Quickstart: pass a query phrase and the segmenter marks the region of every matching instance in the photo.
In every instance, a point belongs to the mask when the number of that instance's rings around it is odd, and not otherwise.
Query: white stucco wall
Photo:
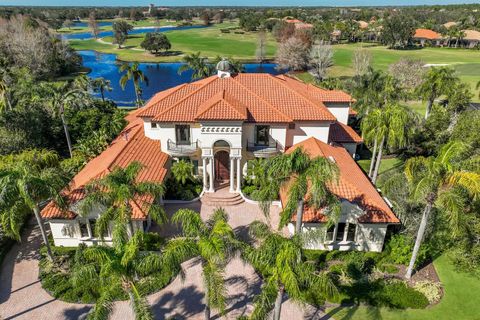
[[[329,132],[330,122],[326,121],[319,122],[299,122],[295,123],[295,129],[290,129],[287,131],[286,142],[286,146],[290,147],[295,144],[303,141],[311,137],[314,137],[319,140],[323,142],[328,143],[328,138]]]
[[[311,233],[309,238],[316,239],[307,243],[305,247],[309,249],[328,250],[337,250],[344,251],[351,250],[366,251],[381,252],[383,247],[385,237],[388,225],[386,224],[361,224],[357,222],[358,217],[362,216],[363,212],[357,205],[344,200],[342,203],[342,213],[337,222],[344,223],[352,223],[356,225],[355,237],[355,241],[325,241],[326,224],[318,223],[306,223],[302,225],[302,231],[306,233]],[[287,227],[291,234],[295,234],[295,225],[291,223]]]
[[[279,145],[279,149],[284,149],[286,144],[287,128],[287,124],[272,124],[264,123],[266,124],[258,123],[244,123],[243,126],[243,136],[242,138],[243,146],[247,146],[247,142],[252,143],[255,141],[255,125],[270,125],[269,138],[271,143],[277,141]]]
[[[349,112],[350,105],[347,103],[325,103],[325,104],[330,112],[336,117],[338,121],[344,124],[348,124]]]

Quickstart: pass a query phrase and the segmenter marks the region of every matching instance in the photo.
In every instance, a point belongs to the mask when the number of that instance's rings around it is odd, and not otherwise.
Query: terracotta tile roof
[[[329,137],[329,142],[346,143],[362,143],[363,139],[349,126],[339,122],[334,123],[330,124]]]
[[[133,161],[140,161],[144,166],[138,176],[138,181],[145,181],[162,182],[167,174],[166,164],[168,160],[168,155],[162,152],[160,146],[160,142],[145,137],[143,129],[143,121],[137,116],[143,109],[138,109],[127,115],[126,119],[129,123],[119,136],[111,143],[109,147],[98,156],[91,160],[70,182],[68,190],[63,191],[69,204],[73,204],[85,197],[84,186],[93,180],[103,177],[117,167],[125,167]],[[148,197],[139,197],[130,203],[133,209],[132,218],[142,220],[146,218],[149,207],[153,200]],[[56,206],[52,201],[41,212],[42,216],[47,219],[72,219],[76,216],[75,212],[62,210]]]
[[[464,40],[473,41],[480,41],[480,32],[475,30],[461,30],[463,31],[465,35],[463,38]]]
[[[441,39],[441,35],[438,33],[432,30],[428,29],[416,29],[413,38],[423,39],[434,40]]]
[[[243,120],[244,107],[247,115],[245,122],[259,122],[282,123],[296,121],[332,121],[336,120],[323,102],[351,102],[352,98],[347,94],[340,91],[326,90],[311,86],[288,76],[273,76],[269,74],[254,74],[242,73],[228,78],[220,78],[216,75],[193,83],[181,85],[159,93],[152,98],[138,115],[140,117],[149,117],[158,122],[195,122],[200,119],[206,120],[210,117],[214,120]],[[212,108],[206,115],[206,110]],[[217,100],[217,104],[212,103]]]
[[[288,154],[297,148],[301,148],[312,157],[328,157],[333,159],[337,165],[340,171],[340,175],[338,183],[332,183],[329,187],[332,192],[340,198],[359,205],[365,212],[358,219],[358,223],[383,223],[396,224],[400,222],[385,201],[377,191],[374,186],[343,147],[332,146],[324,143],[312,137],[292,146],[287,152]],[[306,204],[304,209],[303,222],[325,222],[328,218],[322,213],[322,209],[316,210],[310,207]],[[281,200],[283,204],[287,201],[287,194],[285,190],[281,194]]]

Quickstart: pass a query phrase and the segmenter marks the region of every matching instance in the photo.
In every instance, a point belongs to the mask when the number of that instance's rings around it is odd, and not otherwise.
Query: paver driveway
[[[47,292],[43,290],[38,279],[38,249],[42,241],[37,228],[29,228],[21,244],[14,247],[7,256],[1,269],[0,280],[0,318],[4,320],[11,319],[83,319],[91,307],[87,305],[66,303],[52,298]],[[203,319],[203,284],[200,265],[197,260],[193,259],[184,263],[185,277],[184,282],[178,277],[165,288],[149,296],[148,300],[151,305],[156,319]],[[253,297],[260,291],[261,281],[251,266],[242,262],[239,258],[235,258],[228,264],[225,275],[228,283],[228,292],[229,296],[227,312],[223,319],[235,319],[241,315],[250,313],[253,308],[252,303]],[[226,208],[230,218],[229,222],[240,237],[247,237],[247,226],[256,219],[267,221],[257,206],[250,204],[244,203],[240,205]],[[288,300],[283,305],[281,318],[290,320],[303,319],[326,319],[325,313],[313,307],[303,308]],[[168,215],[183,207],[189,207],[200,212],[202,218],[207,218],[215,208],[202,205],[198,202],[187,206],[183,205],[166,205]],[[133,319],[133,315],[127,302],[116,302],[111,319]],[[155,228],[162,234],[171,234],[176,229],[169,225]],[[271,225],[277,225],[278,209],[273,208]],[[220,318],[213,311],[212,318]]]

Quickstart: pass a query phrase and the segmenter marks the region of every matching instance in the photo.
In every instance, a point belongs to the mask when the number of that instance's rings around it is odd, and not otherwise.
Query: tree
[[[246,260],[250,262],[257,270],[261,272],[264,282],[261,293],[254,298],[254,309],[251,319],[266,319],[273,308],[274,312],[273,320],[280,320],[283,296],[285,292],[295,301],[303,302],[304,297],[303,294],[306,290],[312,290],[321,294],[326,298],[331,298],[337,296],[337,289],[326,273],[316,273],[314,269],[314,265],[306,262],[302,258],[302,243],[300,239],[297,235],[291,238],[285,238],[279,234],[270,232],[269,227],[257,220],[250,225],[250,232],[253,237],[261,242],[257,248],[247,247],[244,254]]]
[[[371,54],[368,50],[359,48],[361,49],[357,49],[354,51],[353,60],[353,64],[355,76],[360,76],[366,74],[371,66],[372,59],[372,55]]]
[[[128,34],[128,32],[132,30],[133,26],[124,20],[120,20],[120,21],[113,22],[112,27],[114,34],[114,43],[118,44],[118,48],[121,48],[121,45],[126,41]]]
[[[205,320],[209,320],[211,309],[217,309],[223,315],[226,305],[226,291],[225,280],[223,276],[227,263],[233,256],[238,244],[235,238],[233,230],[228,223],[228,217],[226,212],[219,207],[206,222],[203,222],[199,213],[189,209],[180,209],[172,216],[172,222],[181,225],[183,236],[170,240],[164,251],[164,255],[167,265],[175,265],[195,256],[199,256],[202,267],[202,275],[205,285]]]
[[[467,203],[462,198],[460,190],[463,190],[475,199],[480,195],[480,173],[478,169],[478,165],[473,167],[460,160],[462,155],[466,152],[467,146],[460,142],[450,142],[443,146],[440,150],[437,156],[425,157],[417,157],[407,160],[405,167],[405,175],[410,187],[412,198],[423,203],[425,205],[415,242],[410,262],[405,277],[410,280],[417,257],[418,252],[423,241],[430,214],[433,208],[437,208],[443,210],[448,213],[453,232],[457,232],[459,219],[464,212]]]
[[[280,155],[272,159],[268,164],[268,172],[269,180],[267,185],[262,187],[267,190],[272,187],[277,188],[276,184],[271,181],[277,181],[279,189],[287,190],[287,195],[288,199],[281,213],[280,228],[288,224],[292,219],[295,213],[296,225],[295,234],[301,234],[302,230],[303,214],[306,199],[308,205],[316,209],[325,208],[325,214],[332,216],[334,218],[338,216],[340,212],[340,203],[335,195],[333,195],[327,185],[337,183],[339,173],[338,168],[335,163],[324,157],[319,157],[311,159],[309,155],[300,148],[296,148],[293,152]]]
[[[100,29],[97,22],[96,21],[95,11],[92,11],[89,15],[88,25],[91,31],[92,36],[96,39],[98,38],[100,31]]]
[[[206,10],[204,10],[201,14],[200,19],[204,22],[202,23],[206,26],[210,25],[211,21],[211,16],[210,11]]]
[[[90,80],[90,86],[95,93],[100,93],[101,95],[102,101],[105,102],[105,91],[111,92],[112,90],[111,84],[110,80],[107,80],[102,77],[98,78],[95,78]]]
[[[479,90],[478,96],[480,99],[480,81],[478,81],[476,85],[476,90]]]
[[[169,272],[162,263],[162,256],[155,252],[145,250],[145,236],[143,232],[136,232],[129,241],[115,249],[104,246],[96,246],[85,248],[79,247],[75,255],[76,265],[72,273],[72,283],[78,287],[86,285],[84,284],[96,283],[99,290],[100,295],[91,311],[88,315],[87,319],[96,320],[108,319],[113,309],[114,297],[120,292],[124,292],[130,301],[130,305],[137,320],[149,320],[154,318],[149,306],[148,302],[142,292],[141,285],[140,276],[147,276],[164,271]]]
[[[194,178],[193,173],[194,166],[193,165],[190,161],[181,160],[179,161],[174,163],[171,168],[172,174],[175,180],[183,185],[185,185],[187,181],[190,181]]]
[[[411,92],[413,92],[417,87],[421,85],[426,69],[424,66],[425,65],[424,61],[408,58],[401,57],[399,61],[390,65],[388,70],[391,76],[398,80],[400,87]]]
[[[8,77],[6,73],[6,71],[2,72],[0,72],[0,113],[4,111],[5,110],[11,110],[12,108],[10,96],[10,91]]]
[[[412,17],[410,15],[402,14],[394,14],[384,19],[383,23],[381,37],[382,35],[382,42],[387,45],[391,48],[399,48],[403,49],[410,44],[414,34],[415,30],[415,24]]]
[[[66,19],[63,23],[63,27],[65,27],[69,29],[72,29],[70,28],[74,25],[73,21],[69,20],[71,19]]]
[[[427,101],[427,106],[425,114],[425,119],[429,118],[434,101],[442,95],[448,93],[449,89],[459,80],[454,74],[454,69],[445,67],[431,67],[424,75],[422,84],[418,87],[416,93],[423,101]]]
[[[108,232],[110,225],[112,225],[112,233],[113,243],[115,248],[120,248],[133,236],[134,232],[131,222],[132,222],[133,204],[139,201],[143,202],[142,209],[148,210],[148,214],[151,219],[157,223],[162,223],[167,220],[162,206],[158,204],[158,200],[164,195],[164,188],[162,184],[148,181],[139,181],[138,177],[142,169],[142,165],[138,162],[133,162],[124,168],[117,167],[110,173],[104,177],[93,181],[86,186],[86,195],[79,207],[81,216],[86,216],[91,213],[93,208],[100,208],[101,212],[95,225],[95,233],[103,240],[104,235]],[[150,198],[152,202],[146,203],[142,198]]]
[[[309,50],[307,46],[301,40],[294,37],[290,37],[279,45],[277,52],[275,61],[277,64],[277,68],[282,69],[287,69],[293,71],[301,71],[306,69],[308,65],[309,57]]]
[[[214,70],[212,65],[211,65],[206,57],[201,57],[201,52],[196,53],[188,54],[183,57],[183,63],[178,70],[178,73],[181,74],[188,70],[192,70],[193,72],[191,79],[194,80],[200,79],[208,77],[212,75]]]
[[[257,61],[261,64],[265,61],[266,57],[266,46],[267,42],[266,38],[266,34],[264,30],[260,30],[258,33],[257,47],[256,50],[256,57]]]
[[[370,112],[362,121],[362,131],[368,141],[374,141],[374,154],[378,142],[379,142],[378,153],[375,160],[375,155],[372,157],[370,169],[370,177],[373,183],[376,182],[384,148],[403,147],[406,145],[407,140],[410,135],[412,123],[414,118],[412,113],[409,108],[395,103],[388,103],[385,108],[377,108]]]
[[[64,202],[60,194],[60,190],[65,187],[67,181],[59,169],[59,158],[57,154],[53,152],[44,150],[31,150],[15,156],[11,156],[10,160],[3,161],[3,165],[0,169],[0,211],[1,218],[0,221],[3,229],[7,235],[16,239],[20,239],[20,229],[27,214],[33,211],[45,245],[47,249],[48,258],[53,261],[53,256],[47,236],[43,219],[40,213],[40,207],[42,203],[48,200],[53,199],[60,207],[64,207]]]
[[[323,81],[326,77],[328,68],[333,67],[333,51],[331,45],[321,43],[316,45],[312,46],[310,53],[310,65],[311,69],[310,71],[313,75],[315,79],[319,82]]]
[[[167,51],[171,48],[171,44],[165,34],[156,32],[154,33],[146,33],[145,37],[140,46],[146,50],[148,50],[152,53],[153,53],[157,54],[159,50],[163,50]]]
[[[142,102],[141,98],[142,90],[140,86],[141,82],[145,82],[148,87],[149,79],[144,75],[143,71],[139,69],[139,62],[135,62],[131,64],[129,63],[123,63],[120,67],[119,72],[126,72],[120,79],[120,85],[124,91],[125,87],[129,80],[132,80],[136,97],[136,104],[137,108],[141,106],[143,102]]]

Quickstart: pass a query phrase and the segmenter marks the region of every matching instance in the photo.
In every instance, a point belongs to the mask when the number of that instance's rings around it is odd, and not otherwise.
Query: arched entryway
[[[224,150],[220,150],[215,153],[215,166],[214,164],[215,170],[215,180],[218,182],[224,182],[229,180],[230,170],[230,165],[229,152],[228,152]]]

